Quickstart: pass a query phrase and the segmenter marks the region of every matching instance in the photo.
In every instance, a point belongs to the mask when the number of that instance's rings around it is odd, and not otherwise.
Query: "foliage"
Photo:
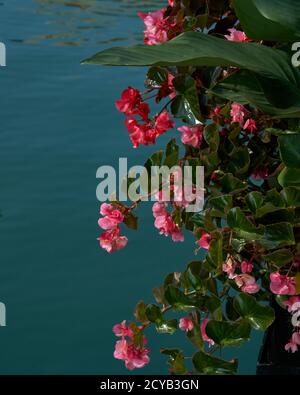
[[[147,161],[147,165],[161,165],[163,160],[167,166],[179,165],[204,166],[206,198],[203,211],[192,215],[173,201],[171,217],[176,226],[169,235],[184,229],[193,233],[199,246],[207,250],[204,259],[192,261],[182,273],[169,273],[162,286],[154,289],[155,304],[138,303],[134,315],[141,324],[140,333],[153,324],[158,333],[174,334],[178,327],[178,320],[168,316],[172,310],[179,316],[179,329],[186,330],[187,339],[193,343],[196,351],[192,358],[193,371],[202,374],[233,374],[237,372],[238,361],[225,361],[213,356],[213,352],[228,346],[237,346],[249,340],[252,329],[265,331],[274,321],[274,311],[267,304],[273,294],[283,295],[288,303],[291,296],[296,298],[299,290],[300,231],[300,71],[291,64],[291,44],[300,37],[300,5],[298,0],[256,0],[210,1],[174,0],[163,13],[165,39],[159,41],[159,34],[156,45],[140,45],[107,49],[87,59],[82,63],[121,66],[150,66],[145,83],[149,93],[156,92],[156,101],[167,100],[163,108],[187,127],[180,137],[185,149],[184,157],[180,157],[177,143],[172,139],[165,150],[153,153]],[[162,349],[162,353],[168,356],[172,374],[184,374],[192,370],[183,351]],[[119,203],[113,203],[125,216],[127,222],[137,204],[127,207]],[[294,335],[287,348],[300,344]],[[198,136],[198,140],[188,140],[191,135]],[[145,140],[146,146],[156,141]]]

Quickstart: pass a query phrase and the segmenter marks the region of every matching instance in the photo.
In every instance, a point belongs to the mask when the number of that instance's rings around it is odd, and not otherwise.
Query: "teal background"
[[[155,148],[143,147],[133,151],[123,124],[124,117],[115,111],[114,102],[124,88],[131,85],[142,89],[145,69],[107,68],[79,65],[80,60],[108,46],[142,42],[142,23],[136,15],[137,11],[155,9],[164,5],[162,1],[104,0],[1,0],[0,5],[0,40],[7,46],[7,68],[0,68],[1,103],[0,132],[0,207],[2,216],[0,220],[0,300],[7,306],[7,327],[0,329],[0,374],[127,374],[122,362],[112,359],[115,338],[111,331],[112,325],[124,319],[131,319],[133,306],[140,299],[152,302],[151,289],[160,284],[166,273],[182,270],[193,257],[194,241],[188,235],[185,244],[174,243],[158,234],[154,228],[150,206],[146,203],[140,210],[140,232],[126,231],[130,241],[127,248],[111,256],[100,249],[96,240],[100,232],[97,224],[99,207],[95,194],[97,184],[96,169],[103,164],[116,166],[120,157],[129,157],[130,165],[141,164]],[[186,349],[190,349],[181,333],[172,337],[165,335],[156,335],[150,331],[151,364],[144,369],[135,373],[162,374],[167,371],[165,358],[158,353],[161,346],[173,346],[178,343]],[[240,373],[254,374],[261,335],[255,334],[254,339],[240,350],[236,349],[223,355],[240,357]],[[172,131],[158,141],[162,147],[177,131]]]

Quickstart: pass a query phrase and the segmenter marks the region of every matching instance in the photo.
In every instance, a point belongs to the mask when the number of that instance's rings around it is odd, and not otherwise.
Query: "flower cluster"
[[[120,324],[118,324],[113,327],[113,331],[117,337],[121,337],[121,340],[117,341],[115,346],[114,357],[119,360],[123,360],[127,369],[132,370],[138,368],[143,368],[150,360],[149,355],[150,350],[144,347],[147,341],[144,336],[142,340],[143,345],[136,345],[134,341],[134,331],[130,327],[126,325],[126,321],[124,321]]]
[[[256,281],[255,277],[249,274],[252,272],[253,268],[252,260],[248,261],[243,261],[239,263],[235,261],[231,258],[228,258],[226,262],[223,265],[223,271],[227,274],[229,279],[234,280],[235,284],[239,287],[242,292],[250,294],[256,294],[260,289],[260,285]],[[236,269],[240,269],[240,273],[236,273]]]
[[[173,18],[169,16],[165,16],[166,11],[165,7],[161,9],[153,12],[145,13],[141,12],[137,14],[143,21],[145,26],[144,35],[144,43],[148,45],[154,45],[160,43],[165,42],[169,40],[182,31],[182,24],[178,24]],[[170,2],[171,7],[174,2]]]
[[[181,140],[183,144],[192,146],[192,147],[196,148],[200,148],[203,137],[203,134],[204,126],[201,124],[193,126],[183,126],[178,128],[178,131],[181,132]]]
[[[97,240],[99,240],[100,246],[104,249],[109,253],[119,250],[123,248],[127,245],[128,240],[126,236],[121,236],[121,231],[119,225],[121,223],[124,221],[124,215],[117,209],[111,204],[103,203],[100,209],[100,213],[103,217],[99,219],[98,224],[102,229],[106,230],[106,232],[102,233]]]
[[[164,133],[169,129],[174,127],[174,122],[170,120],[169,115],[167,111],[163,111],[157,115],[152,119],[149,118],[150,108],[148,104],[143,101],[140,91],[131,87],[129,87],[123,91],[120,99],[116,101],[116,105],[117,109],[129,117],[125,120],[125,124],[128,130],[129,136],[134,148],[136,148],[140,145],[144,145],[155,144],[156,138]],[[137,115],[141,118],[141,120],[137,120],[133,117]]]
[[[152,210],[155,220],[154,225],[159,231],[161,235],[170,236],[174,242],[184,241],[184,236],[181,230],[178,226],[174,221],[171,215],[167,210],[167,203],[157,202],[153,206]]]

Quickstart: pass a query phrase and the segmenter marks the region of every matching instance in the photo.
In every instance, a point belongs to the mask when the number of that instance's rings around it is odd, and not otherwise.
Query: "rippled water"
[[[95,170],[102,164],[116,165],[119,156],[128,156],[131,164],[141,164],[154,148],[132,149],[123,125],[123,117],[115,111],[114,102],[122,89],[130,84],[142,88],[145,69],[133,69],[102,68],[79,65],[80,60],[108,46],[142,42],[142,23],[136,16],[137,10],[155,9],[163,5],[160,1],[52,0],[1,0],[0,5],[0,40],[7,45],[7,68],[0,68],[1,103],[0,134],[0,205],[2,216],[0,222],[0,300],[7,305],[7,328],[0,328],[0,373],[126,373],[121,363],[111,358],[115,339],[111,332],[112,324],[131,317],[134,304],[142,298],[151,303],[151,289],[159,284],[168,271],[181,271],[193,256],[193,241],[190,237],[185,244],[175,243],[158,235],[153,226],[153,219],[147,203],[140,209],[141,225],[140,232],[126,231],[130,241],[126,249],[114,255],[108,255],[99,248],[95,239],[99,233],[97,222],[99,206],[95,196],[96,183]],[[159,347],[185,344],[180,337],[160,336],[150,333],[149,345],[151,349],[152,363],[142,372],[149,373],[165,373],[165,359],[159,355]],[[241,372],[254,373],[259,340],[257,338],[238,353],[243,361]],[[171,132],[159,141],[161,146],[173,136]]]

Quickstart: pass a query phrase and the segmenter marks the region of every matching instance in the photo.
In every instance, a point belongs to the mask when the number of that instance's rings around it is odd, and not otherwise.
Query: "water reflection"
[[[124,20],[135,17],[139,10],[149,10],[161,7],[167,1],[161,0],[57,0],[34,0],[34,14],[41,17],[46,18],[46,25],[47,33],[42,32],[24,40],[24,44],[36,44],[43,41],[47,41],[54,45],[77,46],[92,40],[100,44],[106,44],[128,40],[136,42],[141,40],[141,34],[130,30],[130,22],[127,29],[119,27],[120,17]]]

